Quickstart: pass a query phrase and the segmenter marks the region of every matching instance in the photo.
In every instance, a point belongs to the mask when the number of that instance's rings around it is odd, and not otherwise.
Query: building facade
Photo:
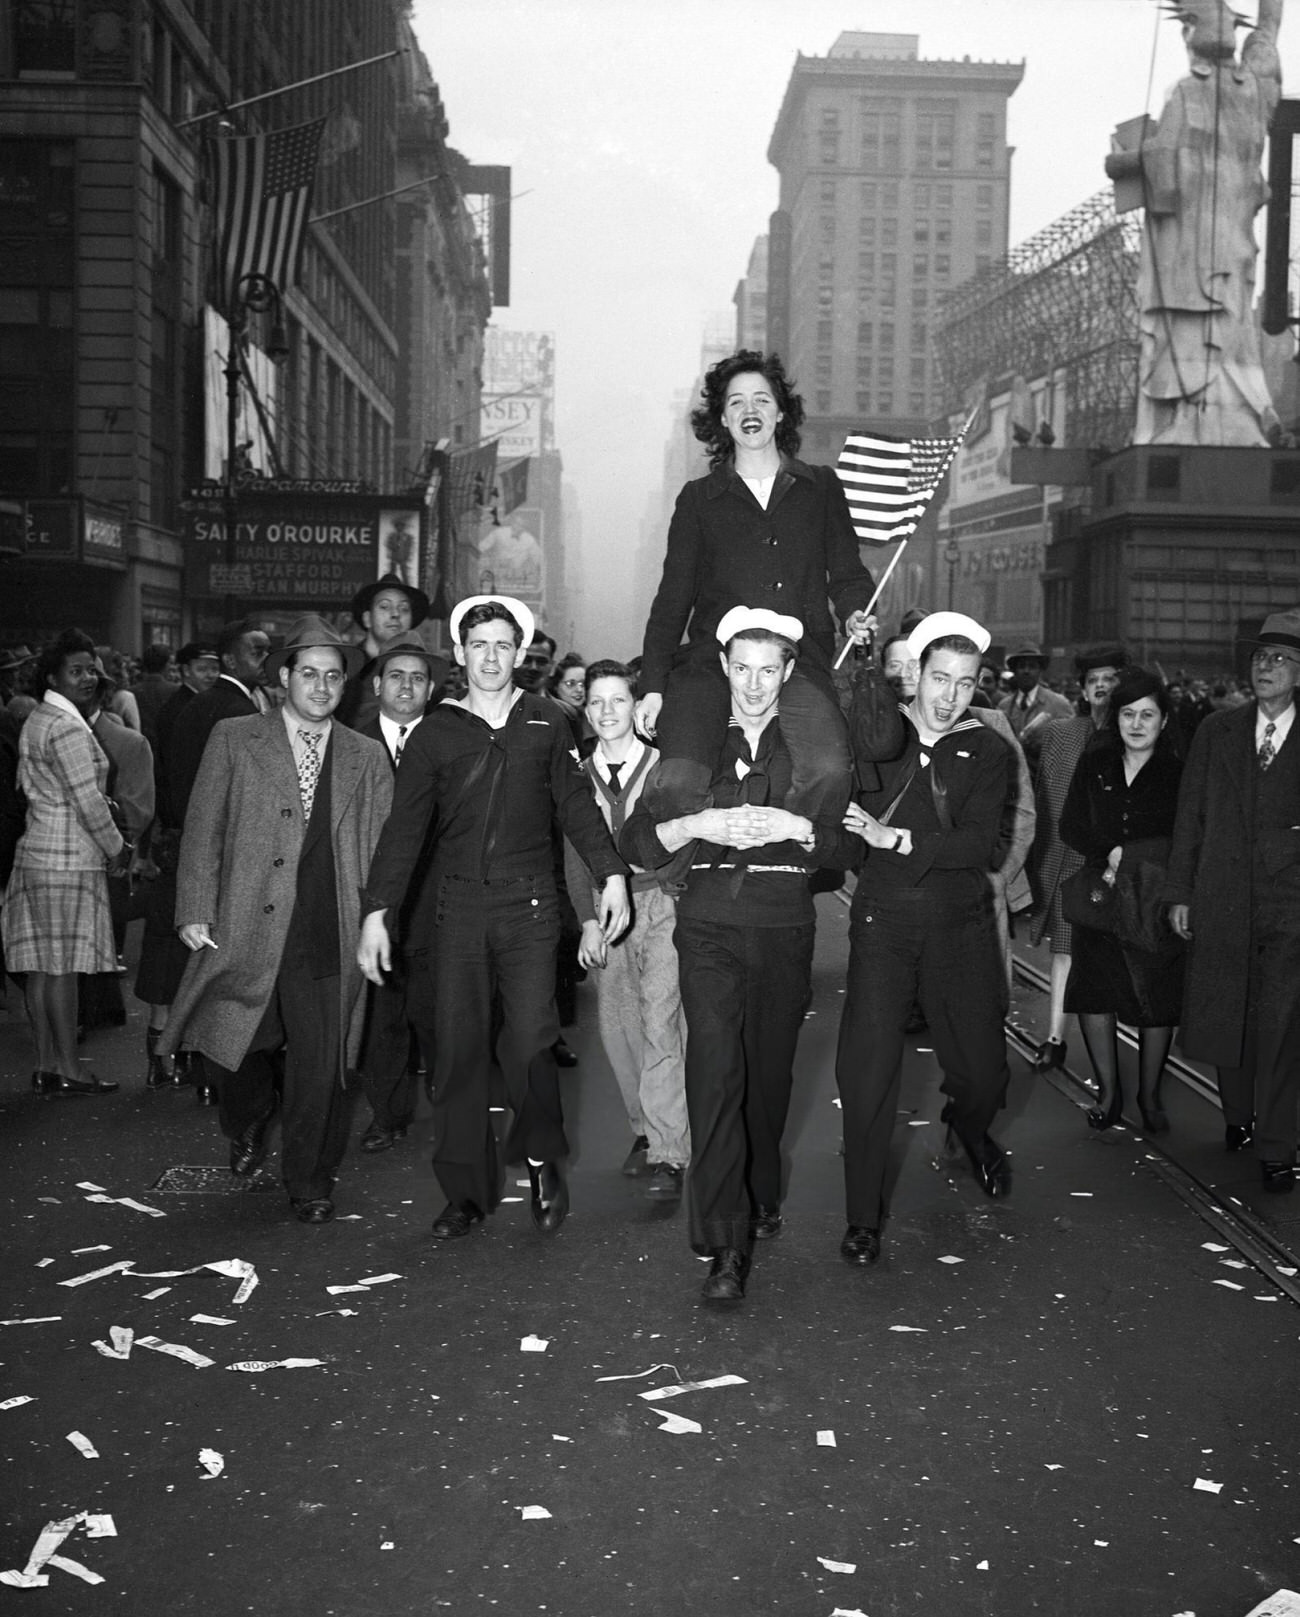
[[[941,407],[932,340],[941,302],[948,292],[1005,253],[1008,240],[1011,151],[1006,140],[1006,104],[1023,77],[1023,64],[920,60],[918,35],[844,32],[825,57],[797,57],[767,151],[780,176],[779,204],[769,224],[768,345],[782,354],[804,397],[809,416],[803,449],[810,461],[833,462],[847,432],[867,425],[903,437],[925,430]]]
[[[230,450],[225,413],[230,331],[214,307],[210,271],[214,228],[205,142],[213,133],[264,134],[325,117],[300,281],[273,310],[249,314],[246,375],[240,380],[236,463],[251,498],[270,480],[290,490],[306,481],[379,494],[418,487],[418,445],[450,435],[450,415],[465,405],[476,430],[478,342],[489,313],[484,266],[459,193],[445,182],[419,193],[426,231],[416,246],[425,279],[442,272],[432,298],[403,296],[397,189],[404,174],[445,175],[446,126],[426,64],[389,55],[411,41],[401,0],[261,0],[32,0],[0,9],[0,276],[0,550],[0,644],[43,641],[71,622],[128,651],[210,628],[232,609],[267,609],[269,622],[306,608],[307,599],[273,587],[257,562],[238,568],[239,596],[204,561],[215,553],[210,509],[188,497],[221,484]],[[409,354],[426,354],[444,392],[401,385]],[[322,594],[309,598],[313,611],[347,606]]]

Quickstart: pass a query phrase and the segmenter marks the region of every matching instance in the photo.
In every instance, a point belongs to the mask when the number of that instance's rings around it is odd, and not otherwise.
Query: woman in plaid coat
[[[38,1054],[32,1087],[41,1094],[81,1095],[111,1093],[118,1084],[79,1076],[76,1051],[77,974],[112,971],[116,963],[105,867],[125,850],[124,840],[114,822],[105,793],[109,765],[82,713],[96,698],[99,677],[93,642],[78,630],[67,630],[43,652],[37,667],[37,688],[43,698],[24,726],[20,739],[18,781],[28,803],[26,830],[17,847],[2,917],[5,964],[10,973],[26,973],[26,1002]]]

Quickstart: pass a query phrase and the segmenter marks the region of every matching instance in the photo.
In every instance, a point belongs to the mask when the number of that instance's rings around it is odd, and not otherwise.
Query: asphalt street
[[[482,1233],[443,1247],[427,1235],[441,1202],[428,1167],[428,1118],[390,1154],[347,1158],[331,1226],[294,1223],[271,1165],[252,1190],[231,1188],[215,1116],[186,1093],[145,1094],[141,1007],[124,1030],[91,1035],[86,1065],[124,1086],[107,1100],[41,1100],[30,1094],[31,1048],[13,989],[0,1022],[0,1108],[8,1246],[0,1329],[0,1427],[5,1477],[0,1572],[22,1573],[46,1524],[78,1517],[34,1587],[0,1587],[3,1612],[391,1617],[439,1612],[581,1617],[782,1614],[1242,1617],[1274,1590],[1300,1587],[1297,1378],[1300,1313],[1284,1288],[1300,1200],[1260,1195],[1252,1161],[1223,1153],[1218,1113],[1191,1091],[1168,1096],[1174,1131],[1159,1151],[1130,1128],[1090,1134],[1071,1086],[1033,1077],[1018,1054],[998,1137],[1013,1150],[1014,1194],[995,1204],[943,1150],[937,1071],[924,1034],[913,1042],[897,1136],[898,1186],[880,1265],[850,1270],[836,1255],[843,1224],[833,1058],[847,947],[847,910],[821,897],[815,997],[799,1056],[784,1234],[759,1248],[746,1302],[727,1312],[705,1307],[679,1212],[652,1204],[618,1169],[630,1140],[584,986],[565,1096],[574,1144],[571,1218],[552,1240],[531,1230],[524,1180]],[[1242,1221],[1267,1235],[1275,1269],[1261,1268],[1231,1232]],[[185,1194],[157,1187],[169,1169],[207,1167]],[[1020,989],[1014,1019],[1038,1026],[1042,996]]]

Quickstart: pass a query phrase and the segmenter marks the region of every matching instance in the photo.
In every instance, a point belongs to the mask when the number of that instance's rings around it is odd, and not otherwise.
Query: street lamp
[[[945,548],[944,557],[948,567],[948,580],[947,603],[948,610],[952,611],[954,607],[955,575],[960,558],[960,551],[958,543],[955,538],[950,537]]]
[[[260,273],[248,273],[240,279],[227,318],[229,333],[228,351],[225,368],[227,411],[226,427],[225,532],[224,548],[228,587],[225,598],[225,618],[228,622],[236,618],[237,596],[232,587],[237,559],[238,494],[240,470],[240,447],[238,441],[240,384],[246,361],[249,331],[249,315],[271,313],[272,321],[266,350],[267,357],[278,366],[287,359],[290,351],[279,288],[270,278]]]

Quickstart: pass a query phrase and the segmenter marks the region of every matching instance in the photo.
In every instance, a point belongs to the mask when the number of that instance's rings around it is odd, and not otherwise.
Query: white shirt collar
[[[618,766],[626,784],[626,778],[636,766],[647,749],[644,742],[634,735],[632,739],[632,746],[626,757]],[[598,774],[608,783],[609,777],[609,763],[603,755],[598,744],[591,756]]]
[[[425,715],[420,714],[406,721],[396,722],[380,712],[378,717],[382,734],[391,756],[395,755],[399,739],[398,731],[404,727],[406,733],[401,739],[403,744]]]
[[[72,702],[60,694],[52,690],[47,690],[44,694],[43,701],[51,706],[68,714],[76,719],[93,734],[93,731],[82,714]]]
[[[328,718],[319,725],[304,721],[291,715],[287,705],[281,707],[280,711],[291,745],[294,746],[301,745],[297,734],[301,730],[317,733],[324,736],[329,734],[333,723],[332,718]]]
[[[1271,721],[1274,725],[1274,730],[1271,738],[1275,751],[1281,748],[1291,729],[1296,715],[1296,704],[1294,699],[1279,718],[1272,721],[1266,718],[1262,710],[1257,707],[1255,734],[1256,751],[1263,744],[1266,727]]]

